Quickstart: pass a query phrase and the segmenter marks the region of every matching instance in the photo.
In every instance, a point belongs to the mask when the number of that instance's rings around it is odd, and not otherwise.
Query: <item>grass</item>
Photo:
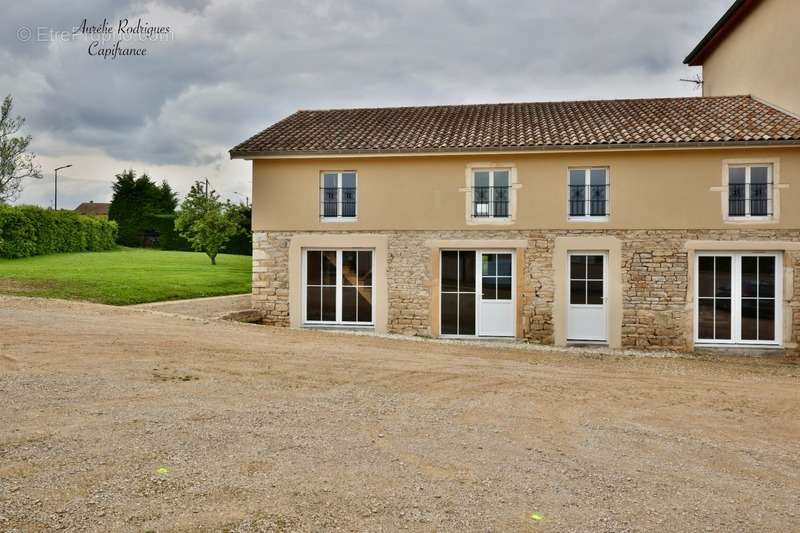
[[[118,305],[243,293],[251,291],[251,258],[247,256],[220,254],[217,258],[217,266],[212,265],[206,255],[201,253],[121,248],[107,252],[58,254],[20,259],[0,259],[0,294],[71,299]]]

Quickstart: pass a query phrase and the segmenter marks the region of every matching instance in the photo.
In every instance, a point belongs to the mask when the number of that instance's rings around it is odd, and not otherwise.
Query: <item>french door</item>
[[[782,285],[782,255],[774,253],[701,253],[696,256],[695,273],[695,341],[704,344],[770,344],[779,345],[782,341],[782,309],[781,305]]]
[[[445,250],[441,252],[440,275],[440,331],[441,335],[460,336],[512,337],[516,334],[516,297],[514,287],[515,269],[514,252],[508,251]]]
[[[325,250],[307,249],[303,255],[303,315],[305,324],[374,325],[373,285],[372,278],[373,252],[369,250],[349,249],[331,249]]]

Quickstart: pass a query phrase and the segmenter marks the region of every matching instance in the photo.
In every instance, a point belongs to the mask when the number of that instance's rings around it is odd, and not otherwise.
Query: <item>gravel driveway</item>
[[[736,358],[685,359],[582,356],[522,351],[507,346],[483,347],[270,328],[263,326],[175,317],[142,310],[36,299],[0,297],[0,530],[192,531],[199,530],[268,531],[399,531],[788,531],[800,529],[800,368],[786,361]]]

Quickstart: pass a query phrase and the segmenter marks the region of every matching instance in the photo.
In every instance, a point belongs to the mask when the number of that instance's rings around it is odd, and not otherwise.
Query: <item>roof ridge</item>
[[[681,100],[685,101],[704,100],[752,98],[748,93],[739,95],[695,96],[648,97],[610,99],[604,98],[591,99],[524,101],[491,102],[473,103],[451,104],[410,105],[390,106],[377,106],[357,107],[298,109],[285,119],[299,113],[346,111],[395,110],[424,109],[451,108],[457,108],[491,106],[536,105],[550,105],[584,103],[607,103],[656,101],[676,101]]]

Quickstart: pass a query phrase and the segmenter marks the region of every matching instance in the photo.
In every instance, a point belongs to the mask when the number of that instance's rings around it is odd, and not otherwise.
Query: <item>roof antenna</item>
[[[701,89],[704,82],[701,75],[700,74],[696,74],[694,78],[690,79],[686,79],[682,78],[679,81],[691,83],[695,83],[695,89],[697,90]]]

